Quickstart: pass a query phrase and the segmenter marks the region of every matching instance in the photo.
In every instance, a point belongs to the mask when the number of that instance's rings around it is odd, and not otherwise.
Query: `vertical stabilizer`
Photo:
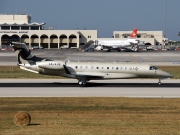
[[[130,38],[136,38],[137,37],[137,33],[138,29],[136,28],[135,28],[130,36]]]
[[[16,56],[18,60],[19,64],[29,64],[27,63],[31,64],[29,63],[35,63],[35,58],[33,54],[31,52],[27,47],[25,43],[12,42],[12,47],[13,47],[16,54]]]

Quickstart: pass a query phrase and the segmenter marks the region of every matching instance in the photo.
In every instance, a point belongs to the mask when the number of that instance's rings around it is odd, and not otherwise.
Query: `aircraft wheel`
[[[158,84],[161,85],[161,81],[160,78]]]
[[[79,83],[78,81],[79,85],[84,87],[86,84],[86,82],[79,81]]]
[[[79,81],[78,84],[81,85],[82,85],[82,81]]]

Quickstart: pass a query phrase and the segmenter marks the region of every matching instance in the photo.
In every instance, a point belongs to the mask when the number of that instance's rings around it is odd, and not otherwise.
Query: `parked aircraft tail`
[[[135,28],[130,36],[130,38],[136,38],[137,37],[137,33],[138,29],[136,28]]]

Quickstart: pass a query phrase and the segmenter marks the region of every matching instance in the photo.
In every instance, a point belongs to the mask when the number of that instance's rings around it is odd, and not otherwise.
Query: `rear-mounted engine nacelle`
[[[64,66],[63,68],[64,62],[56,61],[49,61],[45,62],[41,62],[37,64],[39,68],[49,69],[56,70],[60,70],[64,68]]]

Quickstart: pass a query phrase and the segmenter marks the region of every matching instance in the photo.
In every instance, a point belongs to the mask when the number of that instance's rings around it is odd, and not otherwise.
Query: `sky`
[[[166,34],[164,34],[169,40],[173,40],[180,41],[180,37],[177,35],[180,31],[180,0],[0,0],[0,14],[30,14],[32,18],[30,22],[36,22],[40,23],[45,22],[47,27],[53,26],[55,29],[64,30],[72,30],[81,29],[94,30],[98,30],[98,37],[103,38],[111,38],[113,35],[113,31],[130,31],[137,27],[139,31],[164,31],[164,27],[166,23]],[[164,7],[164,1],[166,1],[166,20],[165,22]]]

